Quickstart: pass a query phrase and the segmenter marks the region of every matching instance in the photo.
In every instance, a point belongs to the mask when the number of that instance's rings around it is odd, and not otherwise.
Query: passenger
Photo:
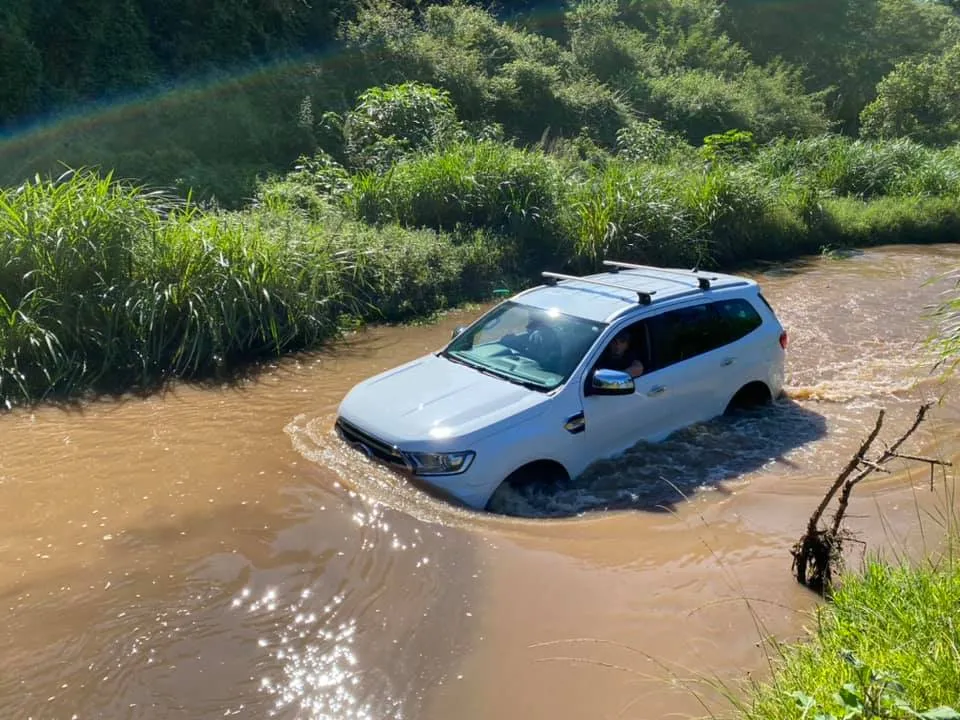
[[[626,372],[634,378],[639,377],[644,371],[644,367],[640,358],[640,353],[632,341],[632,336],[629,329],[624,329],[614,337],[603,353],[597,366],[598,368],[622,371]]]

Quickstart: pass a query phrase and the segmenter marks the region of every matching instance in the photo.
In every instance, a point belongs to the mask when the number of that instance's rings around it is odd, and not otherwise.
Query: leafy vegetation
[[[170,376],[204,377],[232,371],[246,361],[316,344],[353,319],[399,320],[419,316],[460,301],[489,294],[499,257],[481,232],[459,239],[387,225],[375,231],[326,209],[321,222],[311,222],[291,204],[275,197],[244,213],[206,213],[190,203],[84,171],[50,181],[39,179],[0,193],[0,403],[7,404],[72,394],[88,389],[103,391],[148,387]]]
[[[960,632],[952,620],[960,603],[960,569],[949,559],[939,566],[899,567],[875,560],[869,562],[864,574],[847,577],[830,604],[817,610],[816,626],[809,641],[785,648],[771,682],[755,685],[749,698],[738,705],[738,716],[750,720],[863,718],[867,720],[884,718],[932,720],[957,720],[960,716],[956,708],[960,690]]]
[[[960,140],[956,117],[956,61],[960,16],[952,3],[914,0],[819,0],[807,3],[759,3],[754,0],[587,0],[580,2],[503,4],[500,16],[464,0],[336,0],[320,3],[215,0],[207,3],[124,0],[84,1],[10,0],[0,11],[0,126],[12,132],[0,145],[0,183],[16,184],[37,172],[58,174],[64,167],[95,166],[229,207],[241,207],[255,194],[258,179],[288,170],[298,157],[323,151],[351,170],[377,170],[409,151],[446,138],[502,139],[523,147],[583,137],[608,153],[649,127],[695,147],[730,130],[748,132],[761,147],[773,140],[815,138],[834,131],[850,138],[907,138],[944,147]],[[394,85],[409,103],[398,118],[375,117]],[[398,133],[389,122],[412,123],[418,116],[422,125]],[[453,114],[463,122],[457,129],[442,125]]]
[[[848,0],[813,4],[800,17],[789,3],[755,5],[747,0],[588,0],[530,13],[535,4],[513,4],[510,18],[464,2],[280,2],[145,3],[140,0],[70,3],[16,0],[0,8],[0,121],[12,130],[40,113],[67,108],[78,113],[0,140],[0,270],[0,395],[9,402],[95,388],[147,386],[166,376],[202,377],[230,370],[251,359],[312,345],[358,319],[405,319],[486,294],[509,278],[512,285],[533,281],[544,267],[586,272],[609,254],[646,262],[724,267],[848,245],[956,240],[960,226],[960,127],[956,126],[956,65],[960,17],[948,4],[907,0]],[[55,179],[64,167],[98,167]]]

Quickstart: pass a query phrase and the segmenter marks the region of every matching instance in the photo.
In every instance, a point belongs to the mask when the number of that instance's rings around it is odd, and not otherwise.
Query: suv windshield
[[[544,310],[509,301],[498,306],[451,342],[442,355],[447,358],[537,390],[549,391],[564,383],[607,325],[552,311]]]

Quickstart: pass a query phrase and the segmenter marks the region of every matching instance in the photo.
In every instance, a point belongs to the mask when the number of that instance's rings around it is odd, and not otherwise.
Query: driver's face
[[[623,354],[627,350],[629,343],[627,338],[623,337],[616,337],[613,341],[612,345],[612,349],[615,354],[619,355]]]

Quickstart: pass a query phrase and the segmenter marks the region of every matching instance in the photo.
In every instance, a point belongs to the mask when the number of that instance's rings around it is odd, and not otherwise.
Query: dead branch
[[[875,471],[889,474],[891,471],[878,464],[860,457],[859,462]]]
[[[895,457],[928,463],[931,470],[931,489],[934,465],[951,465],[937,459],[899,453],[897,449],[918,429],[932,404],[928,403],[920,407],[912,424],[899,438],[876,459],[870,460],[865,457],[882,428],[885,412],[881,408],[874,428],[828,490],[809,520],[805,533],[792,548],[793,569],[798,582],[821,593],[829,589],[834,568],[841,560],[843,542],[852,539],[851,534],[841,530],[841,524],[847,509],[853,488],[875,471],[890,472],[883,466]],[[819,529],[819,523],[828,505],[839,490],[838,506],[829,529]]]
[[[814,534],[818,523],[822,515],[833,496],[842,486],[845,480],[856,470],[860,460],[866,453],[879,433],[882,426],[886,410],[881,409],[873,430],[827,492],[816,510],[810,517],[807,528],[807,534]]]
[[[950,461],[942,461],[937,459],[895,452],[891,454],[898,458],[917,461],[927,463],[944,466],[951,466],[954,464]]]

